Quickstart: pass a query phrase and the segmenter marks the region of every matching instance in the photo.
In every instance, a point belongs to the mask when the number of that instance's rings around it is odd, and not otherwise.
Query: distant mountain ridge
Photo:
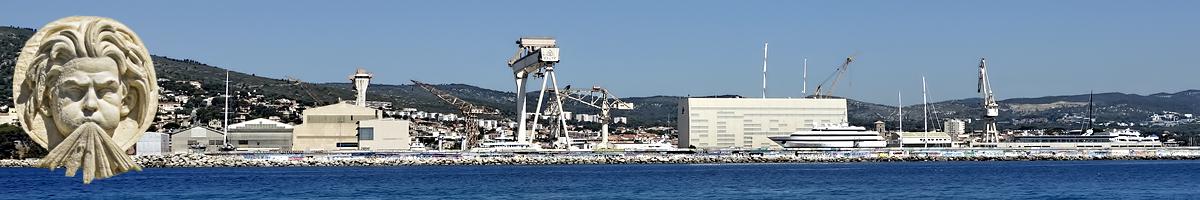
[[[1117,93],[1103,93],[1094,95],[1096,115],[1099,121],[1133,121],[1142,120],[1153,114],[1165,111],[1200,114],[1200,90],[1186,90],[1181,92],[1144,95]],[[234,91],[264,95],[268,99],[289,99],[298,101],[305,105],[320,105],[352,98],[353,94],[349,83],[308,83],[230,71],[231,86]],[[1010,127],[1025,123],[1019,121],[1035,121],[1046,120],[1048,125],[1067,115],[1081,115],[1085,112],[1089,94],[1007,99],[1001,101],[1001,121]],[[162,84],[163,88],[204,96],[212,97],[224,92],[224,69],[192,60],[153,56],[159,78],[177,81],[196,81],[203,85],[199,91],[180,84]],[[368,100],[392,102],[396,108],[413,108],[434,112],[455,113],[454,109],[423,89],[410,84],[393,85],[385,84],[374,84],[369,87]],[[622,100],[636,104],[637,109],[615,111],[614,116],[628,116],[631,123],[639,125],[673,125],[677,103],[685,96],[651,96],[647,97],[626,97]],[[513,92],[492,90],[465,84],[437,84],[436,87],[470,102],[499,109],[507,116],[515,116],[515,96]],[[33,29],[13,27],[0,27],[0,93],[11,94],[11,79],[16,57],[24,43],[34,33]],[[895,106],[858,101],[849,98],[849,116],[853,124],[864,125],[880,120],[893,124],[898,118]],[[979,97],[930,103],[935,118],[978,119],[981,111]],[[905,121],[915,125],[921,118],[921,105],[905,106]],[[596,109],[568,101],[566,110],[576,113],[596,113]],[[11,95],[3,95],[3,102],[11,102]]]

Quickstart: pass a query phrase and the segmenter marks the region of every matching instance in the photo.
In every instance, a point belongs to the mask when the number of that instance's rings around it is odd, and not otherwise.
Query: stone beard
[[[23,129],[40,145],[50,150],[49,154],[39,162],[39,166],[50,168],[67,167],[66,176],[73,176],[80,169],[85,184],[132,170],[142,170],[125,152],[132,147],[152,122],[157,106],[157,88],[152,61],[140,39],[124,25],[114,20],[100,17],[76,16],[57,20],[40,29],[26,43],[19,56],[14,75],[14,99]]]

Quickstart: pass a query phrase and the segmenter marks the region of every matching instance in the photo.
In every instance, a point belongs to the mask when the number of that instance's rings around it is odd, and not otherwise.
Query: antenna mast
[[[762,98],[767,98],[767,75],[768,47],[769,43],[765,42],[764,41],[763,68],[762,91]]]
[[[803,64],[802,83],[802,96],[807,96],[807,58],[804,58]]]

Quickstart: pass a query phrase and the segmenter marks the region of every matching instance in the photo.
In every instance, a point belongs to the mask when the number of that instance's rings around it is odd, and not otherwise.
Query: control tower
[[[355,73],[348,78],[353,82],[356,95],[355,105],[360,106],[366,107],[366,94],[367,88],[370,84],[370,80],[373,76],[364,69],[358,68]]]

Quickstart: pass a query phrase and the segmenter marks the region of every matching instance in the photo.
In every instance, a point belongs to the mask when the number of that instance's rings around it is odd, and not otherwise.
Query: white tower
[[[368,72],[364,69],[360,68],[355,73],[348,78],[353,82],[356,93],[356,98],[355,105],[366,107],[366,94],[367,88],[370,83],[370,79],[374,76]]]
[[[767,59],[768,47],[768,43],[764,42],[763,67],[762,91],[762,98],[766,98],[767,96]]]

